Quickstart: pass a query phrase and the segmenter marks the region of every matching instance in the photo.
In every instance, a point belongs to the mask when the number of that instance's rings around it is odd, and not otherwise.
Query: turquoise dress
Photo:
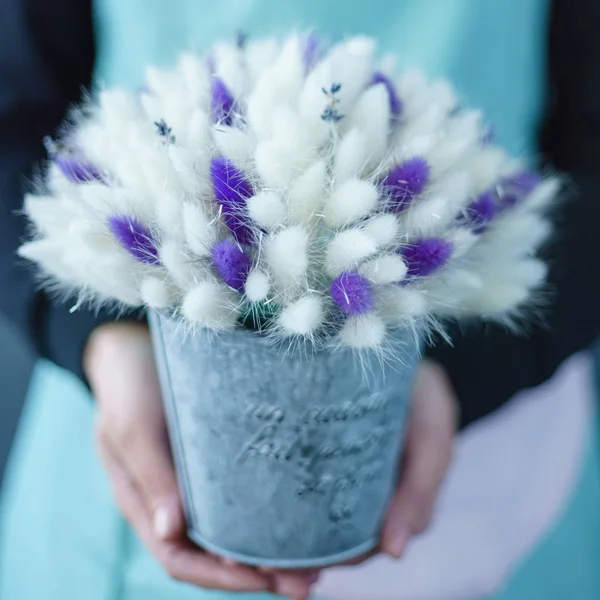
[[[398,54],[400,67],[417,65],[432,75],[452,78],[466,104],[484,108],[497,133],[498,141],[514,152],[534,156],[535,127],[541,111],[547,7],[546,0],[252,0],[207,1],[203,0],[97,0],[95,5],[98,40],[97,81],[136,89],[141,83],[143,65],[149,62],[168,65],[183,48],[206,49],[215,39],[234,35],[241,30],[253,36],[285,32],[291,28],[314,28],[331,41],[353,32],[378,37],[382,51]],[[265,600],[267,596],[204,591],[170,580],[118,513],[107,481],[93,447],[92,430],[95,406],[84,386],[71,375],[42,360],[36,368],[3,493],[0,559],[0,598],[6,600],[226,600],[231,598]],[[541,549],[520,569],[512,585],[494,600],[573,598],[584,600],[600,597],[600,587],[593,561],[600,557],[596,540],[600,531],[600,494],[590,458],[577,496],[562,521]],[[573,574],[571,589],[561,591],[546,573],[559,568]],[[559,549],[565,540],[573,549],[571,563]]]

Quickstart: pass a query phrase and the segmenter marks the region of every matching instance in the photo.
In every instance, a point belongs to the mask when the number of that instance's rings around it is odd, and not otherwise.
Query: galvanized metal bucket
[[[241,329],[217,335],[202,331],[190,335],[171,317],[154,313],[150,320],[166,411],[190,538],[211,552],[248,564],[287,568],[309,568],[348,560],[371,550],[378,543],[379,531],[396,481],[410,403],[412,378],[420,350],[412,332],[396,338],[404,360],[395,364],[381,362],[376,355],[363,354],[359,362],[352,350],[324,350],[308,356],[287,356],[255,332]]]

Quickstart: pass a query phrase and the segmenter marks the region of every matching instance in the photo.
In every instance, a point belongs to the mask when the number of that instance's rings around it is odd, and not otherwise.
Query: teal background
[[[151,63],[168,66],[182,49],[193,48],[204,52],[215,39],[234,36],[241,30],[252,36],[284,34],[291,29],[313,29],[326,40],[335,41],[351,34],[363,34],[375,37],[379,42],[382,53],[394,53],[398,58],[398,67],[417,66],[433,77],[444,76],[452,80],[466,104],[484,109],[498,133],[498,141],[516,153],[529,155],[535,151],[535,131],[541,107],[544,76],[546,23],[548,16],[548,0],[220,0],[96,0],[96,15],[99,37],[97,79],[107,85],[119,85],[132,88],[141,85],[144,65]]]

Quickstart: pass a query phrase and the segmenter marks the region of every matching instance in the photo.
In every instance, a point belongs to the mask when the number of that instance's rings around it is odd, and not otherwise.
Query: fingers
[[[311,588],[318,579],[318,575],[306,576],[291,573],[279,572],[273,575],[273,584],[270,591],[277,595],[296,600],[308,600]]]
[[[98,332],[90,352],[86,353],[88,377],[97,401],[98,411],[97,435],[99,448],[110,478],[118,505],[144,544],[173,578],[204,588],[234,591],[268,591],[272,578],[251,568],[238,565],[227,565],[193,545],[186,537],[184,520],[173,463],[168,442],[159,385],[148,332],[144,329],[121,328],[115,325]]]
[[[146,429],[135,436],[130,442],[130,446],[123,456],[125,466],[132,477],[141,493],[146,506],[152,517],[155,536],[165,540],[173,539],[182,534],[185,528],[182,508],[172,459],[166,435]]]
[[[271,567],[260,567],[259,570],[270,575],[272,579],[272,584],[270,591],[275,594],[295,600],[305,600],[310,597],[311,587],[316,584],[320,576],[320,569],[290,570],[281,570]]]
[[[147,513],[152,520],[155,535],[161,539],[174,539],[183,534],[185,528],[182,508],[179,496],[175,472],[163,420],[153,419],[152,415],[146,414],[143,426],[122,429],[114,426],[114,420],[99,423],[98,434],[100,446],[104,448],[110,448],[113,455],[117,456],[122,467],[136,487]],[[148,411],[152,410],[149,404]]]
[[[142,541],[156,557],[172,578],[209,589],[220,589],[232,591],[268,591],[270,579],[249,568],[238,565],[224,565],[216,558],[203,552],[185,540],[173,541],[159,539],[154,534],[149,513],[140,491],[121,463],[112,452],[103,445],[102,450],[103,460],[112,483],[115,497],[120,509],[136,531]]]
[[[268,591],[271,582],[268,577],[263,576],[254,569],[240,565],[231,566],[223,565],[217,557],[207,554],[187,543],[167,542],[162,549],[158,549],[156,553],[160,561],[169,574],[175,579],[208,589],[219,589],[231,591]]]
[[[383,530],[382,541],[382,550],[395,557],[401,557],[408,542],[413,535],[420,533],[427,527],[432,515],[439,490],[451,461],[456,419],[456,401],[451,387],[444,372],[438,367],[429,363],[423,363],[415,386],[413,410],[407,432],[404,462],[399,486],[391,507]]]
[[[99,448],[102,460],[112,485],[113,493],[116,501],[124,516],[136,530],[144,542],[149,541],[151,537],[148,530],[148,513],[141,497],[133,482],[112,451],[107,445],[101,444]]]
[[[184,528],[183,512],[179,498],[176,478],[169,446],[160,394],[160,388],[148,332],[144,329],[135,329],[136,333],[115,338],[115,327],[111,338],[106,332],[101,340],[105,340],[104,345],[96,344],[95,361],[89,363],[100,412],[98,435],[100,444],[111,448],[141,493],[147,509],[152,515],[156,534],[161,538],[168,539],[180,536]]]
[[[271,574],[272,580],[272,586],[270,591],[278,595],[295,600],[307,600],[310,596],[312,586],[316,584],[320,576],[320,571],[316,570],[288,571],[284,571],[273,569],[263,569],[264,572]]]

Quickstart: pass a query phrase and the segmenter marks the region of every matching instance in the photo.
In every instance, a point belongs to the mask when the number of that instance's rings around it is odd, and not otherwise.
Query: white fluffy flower
[[[150,276],[142,280],[140,287],[140,291],[142,299],[149,307],[159,310],[167,308],[171,306],[176,302],[177,296],[177,288],[167,280],[152,276]]]
[[[386,327],[384,321],[378,316],[371,314],[349,317],[343,326],[340,331],[339,337],[342,344],[350,348],[357,349],[371,349],[380,347],[385,339]]]
[[[271,268],[275,285],[281,290],[285,291],[300,285],[305,277],[309,264],[308,248],[309,238],[307,231],[299,226],[293,226],[276,233],[266,241],[266,257]]]
[[[183,212],[182,216],[186,242],[189,247],[196,255],[205,257],[210,255],[211,248],[217,239],[218,235],[218,230],[213,221],[205,212],[200,205],[189,202],[183,204]]]
[[[326,181],[326,165],[325,161],[321,160],[312,165],[291,184],[287,200],[288,204],[289,218],[293,223],[309,225],[318,219],[324,201]]]
[[[286,213],[285,207],[279,195],[274,192],[268,191],[263,191],[248,199],[248,209],[249,215],[259,226],[269,230],[274,229],[283,224],[285,219]]]
[[[225,329],[233,327],[236,323],[237,315],[235,300],[231,292],[227,287],[212,281],[203,281],[190,290],[183,300],[182,309],[184,316],[192,322],[202,326],[217,329]]]
[[[366,216],[376,208],[379,192],[375,185],[363,180],[354,178],[345,182],[335,189],[327,201],[324,209],[325,223],[333,228],[337,228],[349,225]]]
[[[27,195],[24,210],[31,222],[32,238],[19,250],[22,257],[39,264],[48,283],[85,301],[120,303],[170,311],[191,326],[225,329],[236,326],[239,315],[257,314],[281,338],[335,341],[353,349],[384,348],[387,328],[414,327],[448,317],[480,315],[509,319],[544,283],[548,269],[535,255],[552,230],[546,213],[561,187],[558,178],[542,178],[528,172],[525,164],[489,142],[484,116],[477,110],[462,110],[451,84],[442,80],[431,82],[417,70],[394,75],[391,59],[376,61],[376,42],[360,35],[317,53],[311,51],[312,38],[295,33],[282,40],[219,41],[210,52],[210,61],[194,53],[184,53],[172,69],[147,68],[145,89],[138,93],[107,89],[83,110],[63,140],[47,144],[52,160],[39,195]]]
[[[314,296],[307,296],[285,307],[282,311],[279,317],[279,324],[284,334],[289,335],[308,336],[314,334],[323,323],[325,317],[325,313],[322,300]]]
[[[377,252],[377,246],[374,240],[367,233],[360,229],[349,229],[336,235],[329,245],[326,256],[326,265],[327,271],[330,276],[334,277],[347,270],[352,270],[357,268],[360,262],[371,256]]]
[[[381,285],[401,282],[407,275],[408,268],[402,257],[396,254],[387,254],[371,260],[365,263],[359,267],[359,272],[370,280],[372,283]]]
[[[248,274],[245,284],[245,292],[248,299],[252,302],[260,302],[267,299],[270,289],[270,280],[268,274],[263,271],[256,269]]]
[[[352,177],[360,177],[367,165],[367,139],[365,133],[360,129],[356,127],[348,132],[342,139],[337,148],[334,165],[334,176],[336,182],[341,183]]]

